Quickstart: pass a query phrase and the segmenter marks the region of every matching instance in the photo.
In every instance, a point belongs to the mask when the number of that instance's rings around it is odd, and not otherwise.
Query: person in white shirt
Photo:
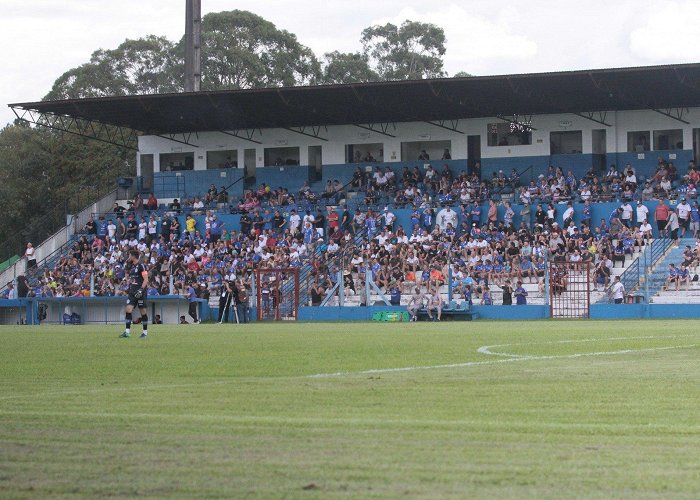
[[[622,212],[620,217],[620,221],[627,227],[631,227],[632,216],[633,214],[633,209],[629,202],[624,202],[620,208]]]
[[[110,220],[107,227],[108,233],[108,238],[111,240],[115,238],[117,227],[111,219]]]
[[[30,269],[36,266],[36,262],[35,249],[30,241],[26,246],[25,257],[27,260],[27,269]]]
[[[292,210],[291,214],[289,217],[289,222],[290,234],[295,235],[298,231],[301,223],[301,219],[299,215],[297,214],[295,210]]]
[[[388,206],[384,208],[383,216],[385,224],[385,228],[386,227],[388,231],[393,231],[393,227],[394,223],[396,220],[396,215],[392,212],[388,210]]]
[[[651,239],[652,237],[652,227],[649,223],[648,221],[644,220],[640,226],[640,231],[644,239]]]
[[[156,221],[154,216],[151,216],[148,223],[148,232],[150,240],[151,241],[156,241],[157,239],[157,221]]]
[[[641,225],[648,220],[648,215],[649,211],[647,207],[643,204],[641,200],[637,201],[636,213],[637,223]]]
[[[442,232],[446,229],[448,224],[452,224],[452,228],[457,227],[458,217],[457,213],[449,206],[439,212],[436,217],[436,221]]]
[[[625,287],[621,282],[619,276],[615,276],[615,281],[611,288],[611,294],[615,304],[622,304],[624,299],[625,291]]]
[[[685,232],[689,226],[689,222],[691,207],[687,202],[686,198],[682,198],[681,203],[679,203],[676,210],[678,214],[679,224],[681,231],[681,238],[684,237]]]

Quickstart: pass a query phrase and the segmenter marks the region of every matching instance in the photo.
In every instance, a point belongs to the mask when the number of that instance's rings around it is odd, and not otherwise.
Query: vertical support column
[[[345,300],[344,293],[344,282],[343,269],[341,265],[341,269],[338,272],[338,277],[339,291],[338,289],[339,297],[339,306],[342,307],[344,306],[344,298]]]
[[[200,89],[201,75],[201,0],[186,0],[186,16],[185,39],[185,92],[198,92]]]

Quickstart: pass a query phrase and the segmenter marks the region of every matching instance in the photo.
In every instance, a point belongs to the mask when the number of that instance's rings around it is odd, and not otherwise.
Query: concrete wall
[[[124,313],[125,297],[102,297],[84,298],[68,297],[66,298],[39,298],[12,300],[0,300],[0,324],[17,324],[20,320],[27,324],[39,324],[38,317],[38,304],[45,304],[47,316],[41,323],[48,324],[63,324],[63,313],[76,313],[81,316],[82,324],[124,324]],[[193,320],[188,316],[188,302],[186,298],[181,296],[160,296],[149,298],[147,302],[149,320],[151,324],[155,315],[160,315],[164,324],[178,324],[180,315],[186,315],[188,322]],[[206,301],[200,300],[200,316],[203,320],[211,319],[211,311]]]
[[[377,131],[369,131],[352,125],[330,126],[320,130],[321,139],[305,136],[286,129],[270,129],[256,130],[253,137],[259,144],[216,132],[204,132],[191,139],[197,146],[188,146],[155,136],[143,136],[139,138],[140,154],[154,154],[155,170],[159,169],[161,153],[194,153],[194,170],[206,170],[207,151],[237,150],[239,167],[244,165],[245,150],[255,150],[255,167],[265,167],[264,148],[285,147],[299,147],[299,165],[309,165],[309,146],[321,146],[323,165],[346,164],[345,149],[346,144],[381,144],[383,148],[383,160],[387,162],[401,162],[401,142],[450,141],[452,158],[467,159],[467,137],[472,134],[481,136],[481,159],[499,159],[507,166],[509,159],[524,157],[550,157],[550,132],[581,131],[582,139],[582,154],[605,153],[627,153],[627,132],[648,131],[652,134],[654,130],[683,129],[683,150],[688,151],[692,149],[692,129],[700,126],[700,108],[690,108],[684,119],[690,123],[685,124],[656,112],[648,110],[609,112],[604,117],[609,127],[572,114],[537,115],[532,117],[532,145],[488,146],[487,133],[489,124],[503,122],[494,117],[460,120],[458,126],[461,133],[443,129],[425,122],[411,122],[391,124],[385,135]],[[605,151],[593,146],[593,130],[605,130]],[[562,155],[582,159],[582,155]],[[650,155],[655,158],[658,153],[651,151]]]

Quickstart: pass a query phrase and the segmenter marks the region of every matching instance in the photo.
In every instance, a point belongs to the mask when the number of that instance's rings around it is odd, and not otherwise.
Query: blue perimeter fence
[[[81,324],[117,324],[123,322],[124,297],[71,298],[35,298],[11,300],[0,300],[0,324],[30,324],[62,324],[67,306],[71,312],[80,315]],[[700,304],[654,304],[637,303],[633,304],[591,304],[590,318],[600,320],[631,319],[694,319],[700,317]],[[367,307],[299,307],[298,321],[369,321],[377,312],[403,312],[407,308],[400,306],[371,306]],[[542,305],[508,306],[485,306],[475,305],[469,311],[478,314],[479,320],[510,320],[515,321],[545,319],[550,317],[550,306]],[[187,300],[180,296],[160,296],[148,300],[149,322],[159,313],[164,324],[177,324],[181,315],[187,316],[188,306]],[[210,307],[207,301],[199,299],[199,316],[204,321],[217,321],[219,308]],[[40,307],[43,303],[46,307],[46,319],[39,320]],[[255,308],[251,308],[249,318],[255,322],[256,313]]]

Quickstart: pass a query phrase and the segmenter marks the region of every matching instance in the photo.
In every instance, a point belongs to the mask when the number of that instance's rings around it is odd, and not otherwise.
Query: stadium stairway
[[[684,261],[683,254],[686,245],[690,245],[693,249],[696,241],[692,238],[684,238],[679,240],[679,245],[675,247],[671,247],[667,253],[647,276],[648,281],[649,294],[652,303],[700,303],[700,284],[692,281],[689,291],[683,291],[683,285],[681,284],[681,291],[675,291],[675,287],[669,290],[664,290],[669,272],[670,264],[674,263],[677,267]],[[690,269],[691,279],[698,271],[697,267]]]

